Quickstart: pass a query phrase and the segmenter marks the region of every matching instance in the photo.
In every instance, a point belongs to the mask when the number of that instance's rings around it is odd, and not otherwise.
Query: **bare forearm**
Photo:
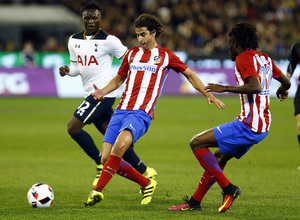
[[[281,74],[280,77],[277,78],[277,79],[281,84],[279,88],[281,91],[285,91],[289,89],[291,85],[291,83],[288,77],[287,77],[283,74]]]
[[[241,94],[259,93],[261,92],[261,88],[259,87],[253,87],[248,85],[250,84],[246,84],[243,86],[224,86],[224,92],[240,93]]]
[[[261,91],[261,86],[258,77],[249,77],[245,80],[245,84],[240,86],[226,86],[217,84],[209,83],[207,87],[206,85],[206,90],[210,92],[217,92],[221,93],[224,92],[228,92],[244,94],[251,94],[260,93]]]
[[[94,99],[99,101],[103,100],[104,96],[109,93],[115,90],[120,87],[125,80],[125,78],[118,75],[112,79],[104,88],[100,89],[94,84],[93,87],[95,88],[95,92],[94,90],[93,95]]]
[[[186,79],[188,79],[188,80],[196,90],[200,92],[204,95],[206,96],[205,87],[205,86],[201,80],[197,77],[190,77]]]
[[[116,77],[112,79],[105,87],[101,89],[102,91],[105,95],[117,89],[122,85],[124,81],[119,81],[121,80],[117,77],[116,79]]]
[[[189,69],[188,69],[183,73],[187,79],[196,90],[200,92],[206,97],[210,95],[211,94],[210,92],[206,92],[205,90],[205,86],[202,81],[198,78],[196,74]]]

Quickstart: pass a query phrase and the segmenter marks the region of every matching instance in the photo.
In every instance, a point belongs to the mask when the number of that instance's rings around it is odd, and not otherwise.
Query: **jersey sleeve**
[[[272,59],[273,74],[273,77],[277,79],[282,73],[282,71],[277,67],[273,61]]]
[[[169,55],[169,64],[168,68],[170,68],[177,72],[182,72],[188,68],[186,64],[181,61],[179,57],[175,55],[172,51],[168,50],[167,51]]]
[[[129,56],[130,52],[126,53],[126,54],[120,67],[118,71],[118,75],[119,75],[123,77],[125,77],[127,75],[129,68]]]
[[[109,53],[115,56],[116,58],[121,59],[125,54],[127,50],[127,47],[123,45],[119,39],[119,38],[116,37],[112,35],[109,35],[107,38],[107,43],[108,53]]]
[[[74,50],[74,42],[72,36],[73,38],[73,34],[69,39],[68,44],[68,48],[70,56],[70,61],[73,62],[77,62],[77,58]]]
[[[248,54],[242,54],[236,58],[236,67],[239,73],[241,73],[241,76],[243,79],[244,80],[249,77],[254,76],[258,76],[257,72],[254,66],[253,57],[252,55]]]

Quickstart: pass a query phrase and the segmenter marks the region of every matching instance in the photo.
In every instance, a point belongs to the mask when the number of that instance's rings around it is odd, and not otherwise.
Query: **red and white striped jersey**
[[[156,48],[146,51],[139,47],[134,47],[128,51],[118,72],[119,75],[127,78],[124,91],[117,109],[128,110],[143,110],[152,118],[154,118],[154,108],[167,76],[169,69],[173,69],[177,72],[181,72],[187,69],[187,66],[171,51],[158,45]]]
[[[255,132],[260,133],[268,131],[271,123],[271,114],[269,110],[270,98],[270,85],[272,77],[277,78],[281,75],[281,71],[274,63],[270,57],[266,54],[250,49],[240,54],[236,59],[235,71],[235,75],[238,85],[241,86],[245,84],[245,78],[252,76],[258,76],[260,81],[262,90],[260,94],[240,94],[241,110],[238,120],[242,121],[250,129]]]

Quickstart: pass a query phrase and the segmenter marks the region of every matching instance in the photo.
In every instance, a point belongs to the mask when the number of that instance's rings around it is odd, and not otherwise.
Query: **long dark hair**
[[[249,48],[255,49],[259,48],[259,38],[257,34],[257,30],[254,26],[249,23],[245,22],[239,22],[233,27],[229,33],[229,37],[234,36],[239,45],[245,50]]]

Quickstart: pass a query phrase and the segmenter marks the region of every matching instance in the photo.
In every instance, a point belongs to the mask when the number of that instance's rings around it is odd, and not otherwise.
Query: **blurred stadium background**
[[[156,168],[159,174],[159,188],[155,194],[155,200],[148,208],[139,205],[140,197],[136,185],[120,178],[116,178],[107,189],[106,201],[100,206],[86,209],[81,207],[91,188],[91,181],[94,177],[94,165],[67,134],[66,129],[67,123],[72,113],[79,103],[77,97],[82,99],[83,93],[80,77],[60,77],[58,73],[59,66],[69,63],[67,44],[68,37],[72,34],[83,30],[79,9],[90,0],[0,0],[0,119],[2,127],[0,135],[1,145],[0,168],[1,172],[0,191],[0,219],[152,219],[204,219],[208,220],[221,219],[217,211],[221,196],[218,185],[213,187],[203,203],[203,213],[189,212],[172,213],[167,211],[167,206],[180,204],[183,194],[192,195],[199,180],[199,164],[193,157],[188,145],[190,138],[195,134],[206,129],[231,120],[238,115],[240,108],[238,97],[221,97],[227,107],[222,112],[213,106],[206,107],[206,100],[192,97],[177,97],[179,95],[195,95],[195,93],[179,75],[170,73],[164,87],[163,95],[172,95],[176,97],[163,97],[160,101],[152,127],[140,141],[136,149],[148,166]],[[139,14],[146,12],[154,14],[161,18],[165,24],[164,33],[160,39],[160,44],[176,52],[198,75],[205,83],[212,82],[235,85],[233,70],[234,63],[228,59],[227,44],[227,33],[233,24],[241,20],[251,21],[257,26],[260,38],[260,50],[269,53],[282,71],[286,72],[288,52],[291,45],[295,40],[300,39],[300,0],[104,0],[99,2],[104,10],[103,19],[101,25],[104,30],[119,37],[126,46],[131,47],[137,44],[132,23]],[[241,186],[244,191],[243,195],[230,211],[222,215],[222,219],[299,219],[300,196],[299,191],[299,150],[296,133],[296,124],[293,112],[293,101],[291,97],[284,102],[272,101],[271,108],[273,118],[271,132],[265,140],[247,154],[243,160],[234,160],[226,170],[228,177]],[[55,201],[51,208],[39,210],[32,209],[27,202],[26,195],[30,186],[38,182],[44,182],[50,185],[55,193]],[[300,68],[298,67],[293,75],[290,97],[294,95],[298,82]],[[93,126],[86,127],[100,148],[102,138]],[[114,60],[113,71],[117,71],[121,61]],[[22,98],[24,97],[56,97],[54,98]]]
[[[249,21],[256,25],[260,38],[260,50],[272,56],[282,70],[286,72],[288,54],[291,44],[300,38],[300,0],[239,0],[115,0],[99,1],[104,11],[101,25],[104,30],[119,37],[124,44],[130,48],[137,45],[133,23],[137,16],[145,12],[157,15],[165,24],[163,36],[158,40],[161,45],[174,51],[195,71],[207,82],[216,82],[216,78],[221,77],[217,82],[224,83],[231,83],[231,79],[233,64],[228,60],[227,39],[228,30],[238,21]],[[0,81],[0,96],[27,95],[32,86],[30,82],[26,85],[18,83],[24,91],[20,93],[16,92],[21,88],[11,88],[19,80],[24,81],[24,76],[14,75],[23,67],[32,67],[30,71],[25,68],[21,69],[27,77],[35,69],[41,67],[36,72],[41,72],[52,67],[57,93],[50,92],[37,92],[31,95],[42,95],[66,97],[79,97],[84,93],[78,92],[81,85],[80,79],[62,79],[58,77],[57,68],[61,65],[69,63],[67,47],[67,42],[70,35],[83,30],[81,18],[81,8],[92,0],[0,0]],[[165,91],[165,94],[193,94],[182,82],[180,91],[174,92]],[[296,85],[299,71],[294,74],[293,84]],[[68,84],[77,85],[76,89],[66,88]],[[115,60],[114,67],[115,72],[120,62]],[[225,74],[220,76],[210,77],[220,72]],[[64,84],[65,88],[60,88],[59,84]],[[295,87],[290,91],[293,96]],[[225,69],[231,69],[228,73]]]

